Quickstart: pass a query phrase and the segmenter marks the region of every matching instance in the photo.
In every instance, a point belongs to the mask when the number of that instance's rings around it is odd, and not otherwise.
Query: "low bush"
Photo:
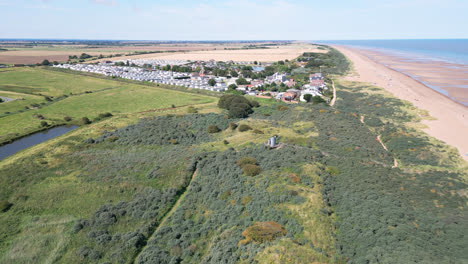
[[[241,124],[238,129],[240,132],[244,132],[252,129],[251,127],[245,124]]]
[[[243,173],[247,176],[255,176],[261,173],[262,170],[261,169],[259,166],[252,164],[247,164],[242,167]]]
[[[81,120],[81,124],[84,125],[92,123],[91,122],[88,117],[82,117]]]
[[[289,107],[287,106],[281,105],[277,105],[276,108],[278,111],[285,111],[289,109]]]
[[[13,205],[13,204],[5,200],[0,200],[0,212],[7,212]]]
[[[111,113],[107,112],[106,113],[102,113],[97,116],[102,119],[103,118],[105,118],[113,116]]]
[[[68,116],[66,116],[65,115],[64,120],[68,122],[72,120],[72,117]]]
[[[232,130],[235,130],[238,126],[236,123],[232,122],[229,124],[229,128]]]
[[[264,132],[258,129],[254,129],[253,132],[253,133],[258,134],[264,134]]]
[[[238,160],[236,164],[240,167],[243,167],[244,165],[251,164],[255,165],[257,164],[257,160],[255,158],[247,156],[248,157],[243,157]]]
[[[210,125],[208,128],[208,133],[217,133],[221,131],[219,127],[218,129],[218,126],[214,125]]]
[[[257,222],[243,231],[242,234],[246,239],[239,241],[239,245],[244,245],[250,242],[263,243],[268,241],[272,241],[279,237],[286,235],[286,230],[279,224],[275,222],[270,221],[266,222]]]
[[[192,106],[191,106],[187,108],[187,113],[192,113],[193,114],[194,113],[198,113],[198,110],[196,109]]]
[[[49,124],[45,121],[41,121],[40,123],[41,127],[47,127],[48,125]]]

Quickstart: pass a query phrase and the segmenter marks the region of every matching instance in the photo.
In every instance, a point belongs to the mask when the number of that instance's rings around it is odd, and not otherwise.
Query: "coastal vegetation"
[[[379,88],[367,84],[335,80],[337,100],[333,107],[323,103],[293,105],[266,99],[253,101],[246,97],[228,94],[221,97],[216,108],[211,97],[124,83],[117,88],[81,95],[88,101],[99,106],[98,93],[115,99],[96,111],[62,111],[58,119],[82,120],[86,116],[91,123],[60,137],[17,154],[0,162],[0,263],[50,262],[55,263],[396,263],[462,263],[468,261],[466,234],[468,169],[454,149],[424,134],[418,127],[425,115],[408,103],[391,97]],[[306,54],[315,61],[328,61],[335,74],[346,72],[339,59]],[[54,111],[38,111],[34,118],[51,124]],[[138,93],[139,104],[133,105],[115,94],[124,93],[126,98]],[[269,148],[265,144],[271,136],[277,136],[278,148]],[[54,109],[60,102],[78,97],[71,97],[47,106]],[[233,109],[242,109],[242,115],[237,115]],[[146,111],[155,108],[163,111]]]

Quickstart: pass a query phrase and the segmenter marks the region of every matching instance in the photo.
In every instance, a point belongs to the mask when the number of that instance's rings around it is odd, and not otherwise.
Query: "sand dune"
[[[365,51],[341,46],[333,46],[344,54],[353,62],[354,72],[345,79],[349,80],[372,83],[384,88],[399,98],[406,100],[414,104],[418,108],[427,110],[431,116],[438,120],[425,120],[422,122],[428,126],[425,130],[428,134],[445,142],[457,148],[461,156],[468,162],[468,107],[462,105],[453,101],[447,97],[427,87],[421,83],[399,72],[393,70],[369,58]]]

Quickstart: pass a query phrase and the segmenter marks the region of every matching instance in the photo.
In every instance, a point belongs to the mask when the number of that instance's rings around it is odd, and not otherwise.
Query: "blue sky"
[[[468,38],[468,0],[462,0],[327,0],[251,0],[202,0],[198,1],[182,0],[55,0],[0,0],[0,16],[3,21],[0,30],[0,38],[50,38],[73,39],[121,39],[144,40],[322,40],[345,39],[403,39],[426,38]]]

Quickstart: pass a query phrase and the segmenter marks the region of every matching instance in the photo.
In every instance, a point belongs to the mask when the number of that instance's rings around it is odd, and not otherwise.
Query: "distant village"
[[[146,81],[161,84],[172,85],[218,92],[228,91],[241,93],[264,98],[273,98],[291,103],[304,102],[310,101],[310,97],[321,96],[328,88],[321,73],[310,74],[298,83],[292,78],[290,73],[284,72],[271,72],[271,67],[267,73],[264,68],[271,66],[271,63],[245,62],[217,62],[213,60],[203,61],[164,60],[138,59],[122,61],[104,61],[97,64],[58,64],[53,67],[100,74],[139,81]],[[304,67],[304,63],[296,62],[296,68]]]

